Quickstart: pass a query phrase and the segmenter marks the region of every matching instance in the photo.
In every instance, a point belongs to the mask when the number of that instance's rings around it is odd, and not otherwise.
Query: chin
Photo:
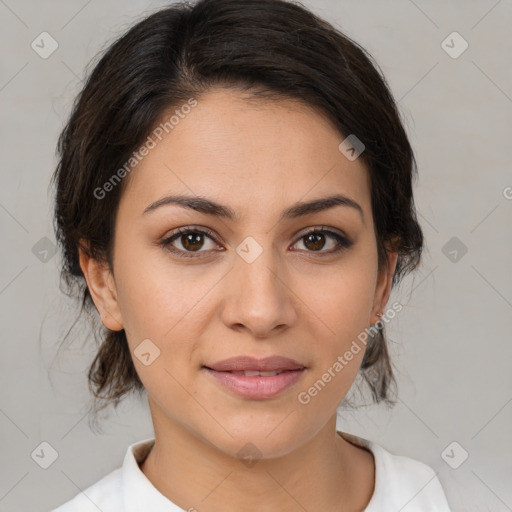
[[[224,425],[231,436],[222,429],[222,436],[213,438],[210,431],[206,435],[205,440],[214,447],[232,457],[238,458],[249,462],[246,466],[250,466],[250,461],[260,459],[273,459],[285,456],[300,446],[301,434],[297,427],[291,424],[285,426],[276,421],[274,426],[268,428],[257,424],[255,418],[251,416],[249,424],[240,424],[236,426]],[[304,443],[307,439],[307,433],[304,432]],[[279,421],[283,420],[282,415]]]

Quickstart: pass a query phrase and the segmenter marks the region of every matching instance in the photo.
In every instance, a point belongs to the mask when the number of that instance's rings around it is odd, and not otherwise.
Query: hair
[[[62,257],[61,279],[67,286],[67,294],[79,299],[80,315],[87,311],[95,328],[94,335],[99,347],[88,372],[89,388],[95,398],[96,413],[111,403],[116,407],[126,393],[145,390],[133,364],[124,330],[110,331],[101,324],[79,264],[79,247],[89,256],[112,266],[115,217],[126,179],[99,198],[97,192],[132,156],[167,112],[218,87],[249,93],[256,98],[298,100],[327,117],[345,138],[353,133],[366,147],[361,155],[370,175],[372,209],[377,243],[379,271],[388,264],[388,251],[398,251],[398,257],[391,286],[398,284],[404,275],[419,266],[424,237],[415,215],[412,181],[417,170],[415,158],[390,89],[379,67],[365,49],[299,3],[280,0],[201,0],[193,4],[181,2],[159,10],[137,22],[102,52],[74,102],[71,114],[57,142],[58,163],[51,180],[55,187],[54,229]],[[375,335],[369,337],[360,372],[375,402],[395,403],[390,399],[390,386],[396,386],[383,325]]]

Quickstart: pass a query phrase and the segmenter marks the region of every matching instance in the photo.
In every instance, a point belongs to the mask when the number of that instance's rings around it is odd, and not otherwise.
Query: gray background
[[[418,160],[419,172],[415,198],[427,245],[422,267],[391,296],[406,305],[388,329],[399,380],[399,404],[391,411],[377,405],[339,413],[339,428],[378,442],[391,451],[426,462],[437,471],[454,511],[512,511],[512,375],[511,368],[512,294],[512,199],[512,142],[511,1],[357,1],[316,0],[303,2],[369,50],[382,68],[397,99]],[[1,49],[0,88],[2,163],[0,195],[1,257],[0,261],[1,354],[0,367],[0,511],[45,511],[67,500],[121,465],[128,444],[154,435],[145,400],[131,398],[106,416],[102,434],[91,430],[86,413],[90,405],[85,374],[96,347],[87,338],[86,323],[75,331],[73,344],[55,360],[59,342],[77,312],[58,289],[58,256],[43,253],[45,236],[54,244],[48,183],[55,164],[54,147],[91,57],[140,16],[166,3],[154,1],[51,0],[47,2],[0,0]],[[30,454],[45,440],[58,451],[58,458],[46,471],[33,461]],[[30,45],[45,30],[58,42],[58,50],[43,60]],[[470,44],[458,58],[449,57],[441,43],[455,30]],[[470,457],[454,470],[441,455],[454,440],[458,444],[447,451],[452,465],[461,462],[465,449]],[[461,42],[447,40],[456,52]]]

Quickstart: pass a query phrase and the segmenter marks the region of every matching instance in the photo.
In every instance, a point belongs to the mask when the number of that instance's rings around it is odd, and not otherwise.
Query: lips
[[[272,356],[260,359],[249,356],[237,356],[202,367],[204,371],[225,390],[245,399],[253,400],[270,399],[276,397],[299,381],[307,369],[304,365],[292,359],[281,356]]]
[[[305,369],[304,365],[292,359],[281,356],[270,356],[262,359],[258,359],[251,356],[237,356],[211,364],[204,366],[208,369],[220,372],[227,372],[250,376],[272,376],[287,371],[298,370]]]
[[[251,370],[248,370],[244,371],[234,371],[224,372],[226,373],[230,373],[234,375],[243,375],[247,377],[259,376],[268,377],[269,377],[281,374],[285,371],[289,371],[291,370],[287,370],[265,371]]]

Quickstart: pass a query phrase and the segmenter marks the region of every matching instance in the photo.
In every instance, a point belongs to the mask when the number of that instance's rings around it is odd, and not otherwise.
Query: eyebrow
[[[148,205],[144,210],[142,216],[160,207],[168,205],[176,205],[197,211],[201,213],[227,219],[233,221],[239,221],[240,217],[235,211],[228,207],[206,198],[198,196],[176,195],[168,195]],[[363,209],[357,202],[350,198],[341,194],[338,194],[305,202],[299,202],[284,210],[281,215],[280,221],[287,219],[292,219],[330,209],[334,207],[341,206],[349,207],[357,210],[364,224],[365,221]]]

